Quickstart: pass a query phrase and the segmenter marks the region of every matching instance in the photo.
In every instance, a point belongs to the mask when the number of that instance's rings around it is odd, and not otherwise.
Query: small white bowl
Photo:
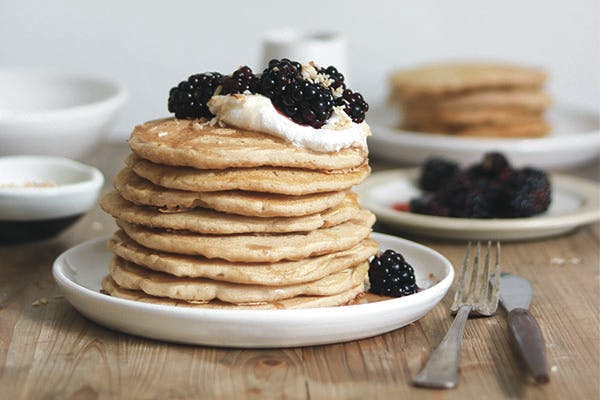
[[[15,243],[48,238],[60,232],[73,223],[95,205],[104,182],[104,177],[98,169],[66,158],[46,156],[9,156],[0,158],[0,243]]]
[[[0,155],[33,154],[55,155],[73,158],[80,158],[90,151],[107,132],[107,128],[126,99],[126,91],[117,83],[105,78],[36,70],[0,68]]]

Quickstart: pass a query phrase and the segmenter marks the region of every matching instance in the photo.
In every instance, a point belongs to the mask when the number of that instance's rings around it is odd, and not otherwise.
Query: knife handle
[[[522,356],[537,383],[545,383],[549,382],[549,377],[545,351],[544,341],[539,326],[528,310],[520,308],[512,309],[508,314],[508,323],[511,333],[519,348]]]

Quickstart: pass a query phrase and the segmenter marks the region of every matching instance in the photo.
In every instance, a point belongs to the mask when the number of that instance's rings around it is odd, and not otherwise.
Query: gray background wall
[[[166,100],[169,88],[192,73],[208,70],[231,71],[241,64],[256,66],[260,58],[262,36],[266,30],[289,26],[313,31],[328,30],[343,32],[350,41],[349,62],[354,89],[362,92],[372,104],[383,101],[387,93],[386,76],[395,68],[433,60],[462,58],[506,60],[542,66],[552,75],[549,87],[558,102],[598,109],[600,102],[600,0],[530,1],[516,0],[494,1],[405,1],[363,0],[329,1],[304,0],[300,2],[272,1],[129,1],[119,0],[85,1],[66,0],[36,1],[0,0],[0,66],[40,67],[97,73],[116,78],[129,89],[130,97],[127,107],[114,128],[114,136],[125,137],[134,124],[166,114]]]

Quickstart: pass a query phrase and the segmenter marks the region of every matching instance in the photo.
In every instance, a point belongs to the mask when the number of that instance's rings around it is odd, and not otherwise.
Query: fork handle
[[[461,344],[466,322],[471,310],[471,306],[462,306],[459,309],[455,318],[443,340],[431,354],[425,366],[413,380],[414,386],[433,388],[448,389],[456,387],[459,381],[459,370],[461,351]]]
[[[543,337],[539,326],[527,309],[517,308],[510,311],[508,315],[508,322],[511,333],[517,344],[524,360],[537,383],[548,383],[549,377]]]

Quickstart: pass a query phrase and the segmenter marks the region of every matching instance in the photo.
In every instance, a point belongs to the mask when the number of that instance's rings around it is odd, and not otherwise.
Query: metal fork
[[[481,249],[481,242],[476,243],[476,254],[471,265],[470,261],[470,254],[472,245],[469,241],[459,276],[458,284],[451,310],[456,316],[446,335],[440,344],[431,354],[425,366],[413,380],[414,385],[422,387],[450,389],[457,386],[459,381],[458,373],[460,361],[461,343],[466,322],[469,316],[490,316],[495,314],[498,304],[500,281],[500,243],[496,243],[495,266],[495,271],[492,278],[490,262],[491,242],[487,242],[487,250],[482,272],[480,267]],[[471,270],[468,275],[469,266],[472,265]],[[467,274],[470,278],[467,283]]]

